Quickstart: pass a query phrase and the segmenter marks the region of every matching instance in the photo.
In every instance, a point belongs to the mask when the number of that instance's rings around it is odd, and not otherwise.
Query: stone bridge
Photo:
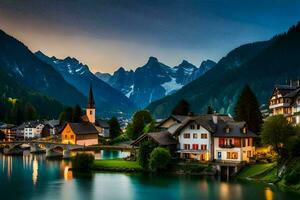
[[[23,145],[28,145],[30,148],[30,152],[33,153],[46,152],[46,157],[48,158],[55,157],[59,157],[68,158],[71,156],[70,154],[72,150],[78,150],[84,148],[84,146],[80,145],[64,144],[55,142],[39,141],[12,141],[10,142],[0,142],[0,147],[1,145],[4,149],[4,153],[8,154],[12,154]]]

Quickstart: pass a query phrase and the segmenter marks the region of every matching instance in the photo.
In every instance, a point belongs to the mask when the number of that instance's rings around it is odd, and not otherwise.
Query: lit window
[[[201,145],[201,150],[207,150],[207,145]]]
[[[197,139],[197,133],[194,133],[193,136],[194,139]]]
[[[238,159],[238,153],[236,152],[227,152],[227,159]]]

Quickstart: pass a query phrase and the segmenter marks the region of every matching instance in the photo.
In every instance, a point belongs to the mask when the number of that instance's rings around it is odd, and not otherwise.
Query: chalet
[[[0,125],[0,131],[2,131],[5,135],[5,139],[9,141],[10,141],[14,139],[15,139],[15,134],[14,129],[16,126],[12,124],[8,124],[2,123]]]
[[[177,151],[182,159],[189,159],[205,161],[213,160],[214,158],[213,154],[214,150],[213,146],[213,134],[215,133],[217,125],[220,123],[225,123],[229,121],[234,121],[226,115],[200,115],[198,116],[190,117],[185,120],[176,130],[173,135],[178,139],[178,146]]]
[[[284,85],[275,85],[271,96],[269,100],[269,103],[270,115],[280,115],[278,114],[284,115],[287,119],[289,121],[293,123],[294,124],[300,124],[300,81],[290,81],[290,84]]]
[[[258,137],[253,132],[249,131],[247,127],[245,122],[229,122],[225,123],[218,123],[215,132],[213,136],[214,140],[214,158],[218,161],[234,161],[239,162],[244,161],[249,162],[251,157],[253,157],[255,153],[254,138]]]
[[[56,120],[55,119],[51,120],[45,121],[45,125],[44,129],[46,130],[42,130],[48,134],[49,132],[49,135],[56,135],[58,133],[60,125],[59,120]]]
[[[255,149],[253,139],[257,136],[248,130],[245,122],[236,122],[230,117],[226,115],[218,115],[215,114],[211,115],[185,116],[175,121],[173,115],[157,126],[163,127],[164,130],[154,133],[150,133],[144,134],[135,140],[132,145],[137,147],[142,141],[151,140],[160,146],[167,147],[174,150],[181,159],[189,159],[203,161],[210,161],[214,160],[225,161],[235,161],[239,162],[244,161],[249,161],[249,158],[253,156]],[[175,144],[176,141],[176,148],[173,148]]]
[[[24,139],[29,139],[41,137],[41,133],[44,127],[44,125],[42,121],[37,120],[35,121],[30,121],[25,123],[24,130]]]
[[[61,135],[62,143],[67,144],[75,144],[88,146],[90,145],[94,145],[98,144],[98,132],[94,125],[90,123],[67,123],[63,128],[61,132]]]

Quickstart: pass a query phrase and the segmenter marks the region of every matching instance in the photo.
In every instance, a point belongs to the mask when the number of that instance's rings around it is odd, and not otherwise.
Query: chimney
[[[215,113],[213,116],[212,114],[213,123],[216,124],[218,123],[218,117]]]

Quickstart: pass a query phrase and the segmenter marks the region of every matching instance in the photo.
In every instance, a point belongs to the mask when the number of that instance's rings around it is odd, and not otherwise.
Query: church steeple
[[[95,108],[95,103],[93,94],[92,85],[91,83],[90,86],[89,93],[87,105],[87,109],[89,108],[92,109],[90,108]]]
[[[93,95],[92,84],[90,84],[89,94],[88,99],[86,111],[86,116],[87,116],[90,123],[95,123],[95,117],[96,111],[94,97]]]

